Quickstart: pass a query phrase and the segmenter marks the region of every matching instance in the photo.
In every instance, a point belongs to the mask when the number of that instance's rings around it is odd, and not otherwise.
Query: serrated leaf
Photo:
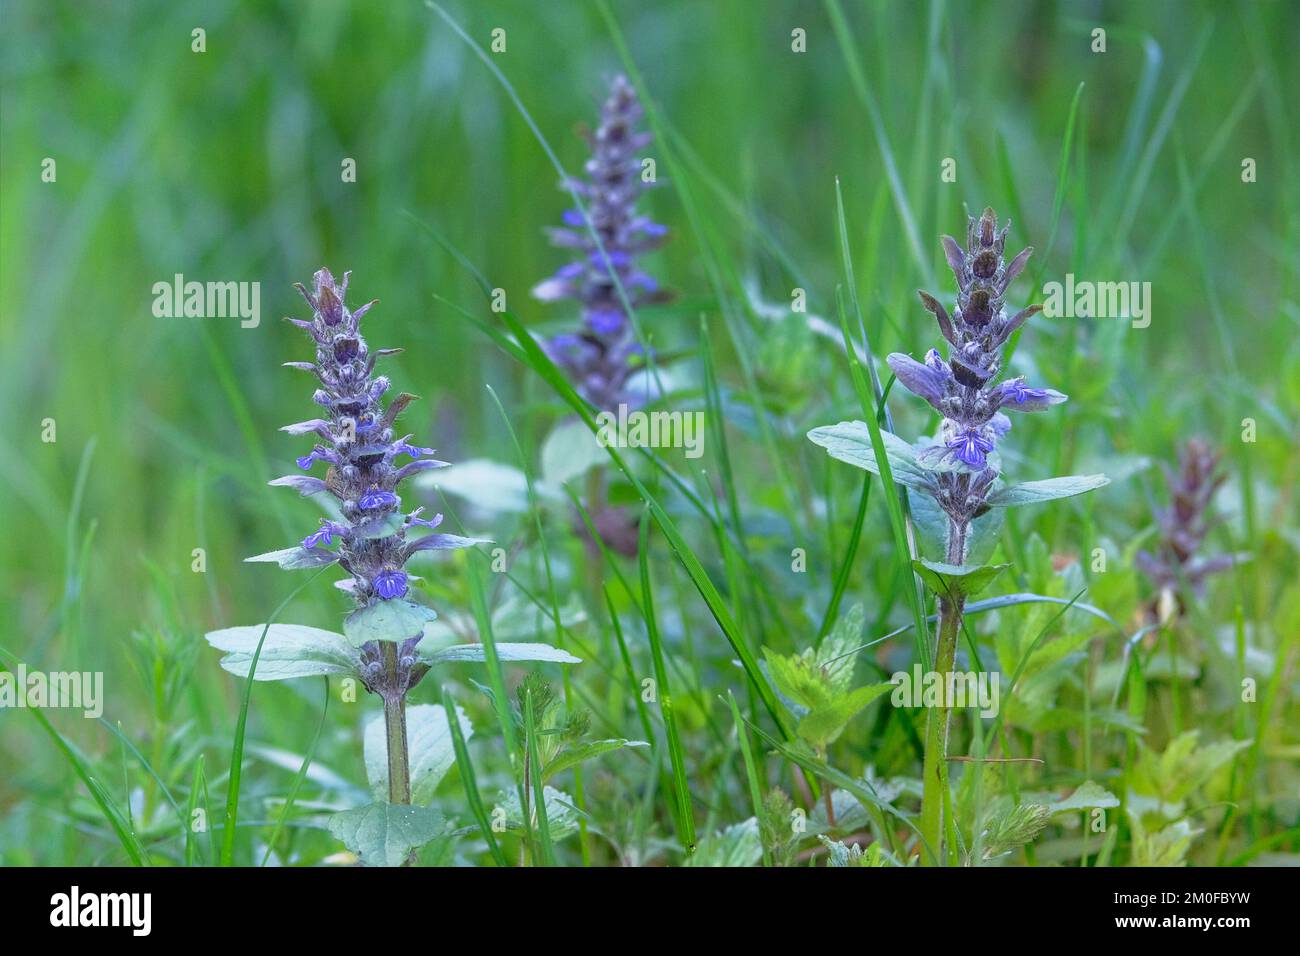
[[[546,785],[544,789],[545,808],[551,840],[557,842],[577,832],[579,828],[578,813],[570,796],[562,791]],[[497,807],[503,811],[507,828],[517,830],[523,829],[523,815],[520,807],[518,790],[512,788],[501,792]],[[536,828],[538,824],[536,809],[530,802],[531,827]]]
[[[832,841],[828,837],[819,834],[818,839],[829,852],[826,866],[838,868],[843,867],[881,867],[896,866],[897,864],[881,846],[880,842],[874,842],[864,851],[860,844],[849,846],[839,841]]]
[[[807,438],[824,448],[831,457],[879,475],[880,471],[875,455],[868,426],[863,421],[845,421],[834,425],[815,428],[808,432]],[[932,494],[935,487],[933,476],[917,461],[915,450],[907,442],[890,432],[882,431],[881,435],[895,482]]]
[[[549,662],[575,664],[583,662],[565,651],[543,643],[497,643],[495,646],[499,660],[503,662],[528,661]],[[421,658],[431,665],[435,664],[457,662],[483,662],[487,659],[484,646],[480,644],[460,644],[429,652],[420,651]]]
[[[851,719],[875,699],[892,690],[894,684],[886,682],[881,684],[867,685],[837,696],[826,704],[813,708],[800,722],[797,729],[800,736],[816,747],[824,747],[838,738]]]
[[[569,746],[546,765],[542,772],[542,779],[545,781],[563,771],[602,754],[622,748],[649,746],[647,742],[622,738],[583,742]]]
[[[912,562],[914,568],[932,592],[939,596],[976,595],[989,585],[1009,564],[991,565],[964,565],[960,566],[923,559],[919,559]]]
[[[359,654],[344,636],[330,631],[298,625],[272,624],[267,628],[255,674],[255,680],[266,681],[325,675],[356,675],[360,669]],[[236,676],[247,677],[253,657],[266,625],[227,628],[207,633],[204,638],[216,649],[227,652],[220,662],[222,667]]]
[[[445,829],[442,814],[428,807],[381,802],[334,814],[328,822],[329,831],[359,857],[363,865],[400,867],[411,852],[441,835]]]
[[[985,501],[992,507],[1008,507],[1043,502],[1081,494],[1107,485],[1111,481],[1104,474],[1069,476],[1012,484],[993,490]]]
[[[322,566],[335,562],[338,557],[337,553],[321,548],[305,548],[300,546],[260,554],[243,559],[247,563],[277,563],[282,569],[303,569]]]
[[[370,641],[387,641],[398,642],[421,635],[425,624],[436,619],[436,613],[431,609],[406,600],[394,599],[376,601],[351,613],[344,621],[344,632],[349,642],[358,647]]]
[[[828,676],[819,669],[809,655],[782,655],[764,646],[763,653],[772,682],[778,691],[791,702],[808,710],[830,703],[834,695]]]
[[[408,707],[406,714],[408,751],[412,800],[415,804],[427,804],[432,800],[437,786],[455,761],[455,751],[446,712],[442,706],[425,704]],[[386,799],[389,789],[385,722],[381,713],[367,723],[364,733],[364,753],[368,779],[372,792],[378,800]],[[462,708],[457,708],[457,716],[464,739],[469,739],[473,731],[472,725]]]

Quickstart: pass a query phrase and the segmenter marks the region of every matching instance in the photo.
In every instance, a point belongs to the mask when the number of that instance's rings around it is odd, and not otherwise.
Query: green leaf
[[[568,747],[548,763],[544,768],[541,775],[543,782],[563,771],[602,754],[622,748],[649,746],[647,742],[620,738],[583,742]]]
[[[818,748],[825,747],[839,736],[852,718],[873,701],[893,688],[893,683],[886,682],[878,684],[864,686],[834,698],[831,702],[814,708],[802,719],[797,728],[800,736]]]
[[[831,426],[822,426],[809,431],[807,437],[816,444],[824,448],[831,457],[879,475],[880,470],[871,441],[871,435],[866,423],[862,421],[845,421]],[[895,482],[932,494],[935,488],[934,479],[924,467],[919,464],[912,446],[895,434],[885,431],[881,435]]]
[[[552,841],[557,842],[577,832],[579,828],[578,813],[571,798],[567,793],[548,786],[544,790],[545,812]],[[497,808],[505,811],[505,823],[508,829],[517,830],[524,829],[518,789],[512,788],[501,792]],[[538,822],[537,809],[530,800],[531,829],[536,829]]]
[[[1010,566],[1009,564],[992,565],[966,565],[960,566],[922,559],[913,561],[913,566],[930,589],[938,596],[976,595],[991,583],[1001,571]]]
[[[608,456],[598,443],[597,439],[580,419],[570,418],[561,422],[550,432],[541,449],[541,470],[543,481],[552,486],[558,486],[584,475],[590,468],[605,465],[608,461]]]
[[[358,647],[370,641],[389,641],[398,642],[421,635],[425,624],[436,619],[436,614],[432,609],[404,600],[394,599],[377,601],[351,613],[344,621],[344,632],[350,642]]]
[[[886,867],[898,865],[883,848],[879,842],[874,842],[864,851],[861,845],[855,844],[850,847],[839,841],[832,841],[828,837],[819,834],[818,839],[829,852],[826,867]]]
[[[685,862],[685,867],[752,867],[758,863],[762,855],[762,847],[758,821],[754,816],[701,839],[696,850]]]
[[[828,704],[833,700],[834,692],[827,676],[816,665],[810,655],[782,655],[764,646],[763,652],[772,682],[778,691],[791,702],[809,710]]]
[[[517,468],[486,459],[472,459],[441,469],[425,473],[415,480],[421,490],[446,492],[465,499],[477,507],[490,512],[526,513],[530,507],[528,484],[525,474]],[[555,500],[563,497],[548,485],[534,482],[534,489],[539,497],[545,500]]]
[[[1069,796],[1048,804],[1048,809],[1052,814],[1087,809],[1119,807],[1120,801],[1118,797],[1096,783],[1090,780],[1082,784]]]
[[[393,804],[380,802],[334,814],[328,822],[329,831],[359,857],[363,865],[396,867],[402,865],[411,852],[444,833],[444,821],[441,814],[429,807]]]
[[[543,643],[499,643],[495,645],[498,659],[503,662],[512,661],[532,661],[574,664],[583,662],[565,651]],[[421,652],[420,657],[431,665],[435,664],[457,662],[483,662],[487,659],[484,646],[480,644],[460,644],[427,653]]]
[[[264,553],[244,559],[246,563],[277,563],[281,568],[290,570],[317,567],[330,564],[337,560],[337,553],[321,548],[306,548],[299,546],[291,548]]]
[[[298,625],[280,624],[260,625],[233,627],[206,633],[206,640],[217,650],[228,652],[220,663],[223,668],[239,677],[247,678],[253,655],[265,628],[266,635],[255,673],[255,680],[267,681],[324,675],[356,675],[360,669],[359,654],[343,635],[331,631]]]
[[[986,500],[991,507],[1006,507],[1043,502],[1080,494],[1108,485],[1110,480],[1104,474],[1081,476],[1068,476],[1008,485],[993,491]]]
[[[427,804],[432,801],[437,786],[455,761],[455,749],[446,712],[441,705],[417,705],[407,708],[406,719],[412,801],[417,804]],[[385,724],[382,714],[375,716],[367,723],[364,734],[364,751],[367,774],[371,789],[377,800],[383,800],[389,791]],[[457,717],[463,738],[468,739],[474,730],[463,709],[457,708]]]

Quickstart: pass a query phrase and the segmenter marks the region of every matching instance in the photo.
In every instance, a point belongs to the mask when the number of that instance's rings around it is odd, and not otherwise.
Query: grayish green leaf
[[[826,449],[831,457],[880,475],[867,424],[861,421],[845,421],[831,426],[822,426],[808,431],[808,439]],[[917,462],[914,449],[906,441],[885,430],[881,434],[895,482],[932,494],[935,487],[933,476]]]
[[[1011,484],[993,491],[986,500],[991,507],[1006,507],[1043,502],[1080,494],[1108,485],[1110,480],[1104,475],[1095,475],[1058,477],[1044,480]]]
[[[401,599],[376,601],[351,613],[344,621],[344,632],[350,642],[358,647],[370,641],[388,641],[399,642],[422,634],[425,624],[436,619],[436,614],[432,609]]]
[[[981,592],[1001,571],[1010,566],[1006,564],[994,565],[966,565],[960,566],[921,559],[912,562],[914,568],[927,585],[937,596],[955,596],[960,595],[973,596]]]
[[[429,807],[393,804],[380,802],[334,814],[328,822],[329,831],[359,857],[363,865],[400,867],[411,852],[443,834],[445,825],[442,815]]]
[[[266,681],[325,675],[357,675],[360,667],[359,654],[344,636],[330,631],[298,625],[270,624],[254,674],[257,681]],[[215,649],[227,652],[220,662],[223,668],[239,677],[247,677],[253,656],[266,624],[228,628],[206,633],[205,638]]]
[[[581,659],[577,658],[562,650],[545,643],[499,643],[495,645],[498,657],[502,662],[525,661],[568,663],[581,663]],[[421,651],[420,657],[431,665],[455,662],[482,662],[486,660],[486,653],[483,644],[460,644],[429,652]]]

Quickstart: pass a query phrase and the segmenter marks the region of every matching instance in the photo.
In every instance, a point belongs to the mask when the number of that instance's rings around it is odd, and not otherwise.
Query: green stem
[[[410,805],[411,795],[405,707],[405,692],[384,696],[384,713],[386,730],[390,803]],[[381,644],[383,667],[391,677],[395,677],[398,665],[396,643],[384,640]]]
[[[920,849],[921,865],[943,865],[942,847],[944,794],[947,784],[946,764],[948,734],[951,714],[948,697],[949,675],[953,669],[965,602],[964,594],[938,595],[939,614],[935,660],[935,671],[940,681],[939,704],[928,709],[925,752],[923,766],[923,789],[920,831],[924,844]],[[967,525],[950,524],[947,559],[950,564],[960,565],[964,563]]]

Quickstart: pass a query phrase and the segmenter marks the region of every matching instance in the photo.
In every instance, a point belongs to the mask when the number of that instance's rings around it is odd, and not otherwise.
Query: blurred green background
[[[380,298],[367,329],[373,347],[405,347],[387,372],[421,399],[404,420],[443,459],[514,456],[485,382],[497,390],[529,448],[557,415],[543,388],[437,295],[493,320],[471,275],[430,233],[433,229],[507,295],[511,311],[540,329],[557,329],[570,315],[531,300],[527,290],[564,261],[541,234],[569,205],[545,152],[501,83],[436,13],[420,3],[277,2],[57,3],[4,0],[0,149],[0,518],[0,645],[38,667],[105,671],[108,717],[137,738],[159,722],[190,735],[228,735],[238,688],[200,641],[210,627],[260,622],[296,581],[243,557],[285,546],[316,524],[314,507],[266,484],[305,449],[277,428],[311,416],[310,384],[279,363],[308,358],[305,338],[279,316],[307,314],[292,285],[322,266],[353,271],[351,304]],[[670,140],[649,207],[673,235],[649,266],[680,298],[646,319],[660,348],[693,348],[700,314],[716,317],[721,306],[706,263],[719,263],[773,410],[804,424],[800,403],[833,395],[842,418],[856,413],[843,362],[775,339],[734,290],[747,281],[777,304],[804,286],[812,311],[831,317],[840,269],[834,194],[839,177],[874,351],[924,349],[934,334],[912,291],[921,286],[950,299],[938,234],[964,235],[965,213],[990,205],[1014,219],[1008,248],[1038,247],[1027,274],[1040,283],[1075,275],[1153,283],[1152,326],[1040,320],[1015,361],[1073,396],[1066,415],[1016,426],[1022,455],[1077,469],[1122,453],[1169,459],[1177,442],[1199,432],[1226,447],[1232,478],[1221,500],[1237,543],[1270,563],[1235,600],[1266,619],[1294,586],[1300,342],[1300,189],[1296,139],[1300,5],[1280,2],[844,2],[610,2],[608,8]],[[506,52],[491,56],[566,169],[578,170],[606,78],[626,68],[598,3],[447,2],[448,12],[485,48],[495,27],[506,30]],[[33,721],[0,711],[0,858],[8,862],[87,860],[65,818],[73,779]],[[262,324],[246,330],[234,319],[154,318],[151,287],[179,272],[188,279],[261,282]],[[1144,476],[1090,505],[1111,536],[1126,540],[1158,493]],[[254,732],[292,748],[315,701],[259,691]],[[742,499],[781,506],[762,460],[737,437]],[[54,717],[90,754],[114,754],[118,744],[93,722]],[[324,585],[287,618],[325,625],[342,607]],[[796,472],[825,457],[795,435],[786,446]],[[1065,518],[1044,518],[1049,543],[1070,550]],[[718,349],[724,378],[739,375],[732,347]],[[159,656],[175,665],[175,690],[160,686]],[[919,429],[919,410],[902,400],[894,414]],[[1258,444],[1239,441],[1246,417],[1258,420]],[[207,573],[191,573],[193,548],[207,549]],[[1241,182],[1244,157],[1256,160],[1258,182]],[[943,159],[956,159],[957,182],[940,181]],[[806,30],[807,52],[791,52],[792,29]],[[356,159],[357,182],[341,182],[343,159]],[[193,28],[206,30],[206,53],[191,52]],[[1097,26],[1107,29],[1105,54],[1090,50]],[[56,421],[57,442],[42,442],[42,420]],[[44,158],[57,161],[57,181],[42,182]]]

